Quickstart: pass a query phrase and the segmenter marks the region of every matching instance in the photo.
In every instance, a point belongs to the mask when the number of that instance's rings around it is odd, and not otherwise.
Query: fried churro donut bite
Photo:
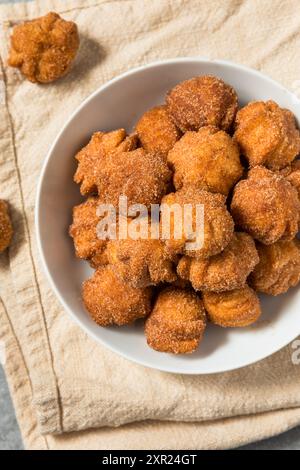
[[[112,204],[117,208],[120,196],[127,196],[128,200],[128,205],[135,204],[143,204],[148,207],[152,204],[160,203],[161,199],[167,192],[171,178],[171,172],[168,166],[165,158],[161,154],[149,153],[140,148],[129,152],[123,152],[117,151],[109,153],[102,159],[100,167],[97,173],[97,184],[98,192],[106,203]]]
[[[257,243],[257,249],[260,257],[260,261],[249,278],[250,285],[257,291],[272,295],[278,295],[286,292],[289,288],[298,285],[300,278],[300,242],[297,238],[291,241],[280,241],[268,246]]]
[[[231,213],[238,227],[252,235],[252,237],[265,244],[271,244],[281,239],[290,240],[294,238],[298,230],[299,216],[300,205],[296,189],[283,177],[270,171],[263,167],[255,167],[249,173],[247,179],[239,182],[235,187],[233,197],[231,204]]]
[[[292,162],[292,164],[285,168],[280,171],[280,174],[286,178],[295,188],[297,191],[299,199],[300,199],[300,160],[296,160]]]
[[[148,152],[160,153],[166,156],[168,152],[174,145],[180,136],[180,133],[168,114],[166,110],[166,106],[162,105],[153,108],[147,111],[139,120],[135,128],[143,148]]]
[[[27,79],[32,82],[46,83],[51,82],[67,74],[75,57],[79,47],[79,37],[77,27],[74,22],[63,20],[57,13],[51,12],[44,16],[21,24],[14,27],[11,39],[11,47],[8,62],[10,66],[18,68]]]
[[[177,261],[176,257],[172,257],[167,253],[164,243],[159,239],[150,238],[150,232],[151,228],[149,224],[148,229],[148,234],[149,238],[133,239],[130,238],[113,240],[109,241],[107,248],[107,253],[108,261],[115,270],[116,274],[125,282],[135,287],[145,287],[151,285],[156,285],[161,282],[174,282],[177,278],[174,262]],[[135,224],[135,219],[128,223]],[[157,229],[159,232],[159,224],[157,224]]]
[[[205,292],[203,295],[203,301],[207,314],[209,320],[213,323],[222,327],[245,327],[250,325],[257,321],[261,314],[261,309],[258,297],[254,291],[247,285],[242,288],[220,293],[210,292]]]
[[[174,175],[173,179],[174,185],[177,190],[187,186],[191,186],[209,191],[227,195],[231,189],[241,177],[243,173],[243,168],[240,162],[238,146],[227,133],[212,126],[207,126],[202,128],[197,132],[186,132],[184,136],[178,141],[170,151],[168,155],[168,160],[174,170]]]
[[[166,245],[167,251],[172,254],[186,254],[192,257],[201,258],[207,258],[220,252],[228,245],[232,238],[234,229],[234,224],[231,216],[227,210],[224,196],[193,188],[187,188],[167,195],[162,199],[161,210],[161,222],[163,227],[169,219],[170,223],[170,232],[165,235],[162,230],[162,237]],[[182,224],[182,232],[178,234],[178,222],[176,219],[177,208],[181,209],[181,214],[185,211],[188,204],[192,206],[192,214],[190,227],[186,227]],[[203,208],[204,214],[204,223],[196,224],[196,210],[198,205]],[[203,243],[199,243],[196,247],[191,246],[191,242],[200,241],[201,235],[202,234]]]
[[[198,346],[202,338],[205,329],[206,323],[205,311],[201,300],[195,293],[181,289],[169,287],[159,293],[152,312],[146,321],[145,326],[145,333],[148,345],[157,351],[178,354],[192,353]]]
[[[236,118],[234,139],[237,141],[243,154],[248,160],[251,167],[262,165],[274,171],[281,169],[291,163],[300,152],[300,133],[296,126],[294,115],[289,110],[280,108],[275,102],[271,101],[264,102],[259,101],[250,103],[238,112]]]
[[[101,202],[98,197],[89,197],[86,201],[78,205],[73,208],[73,222],[69,229],[69,235],[73,238],[76,256],[79,258],[88,260],[93,267],[96,267],[107,263],[107,259],[105,251],[107,243],[107,240],[100,239],[97,235],[97,226],[100,221],[100,218],[97,214],[97,209]]]
[[[102,164],[102,161],[105,155],[115,150],[122,152],[130,151],[136,148],[137,142],[137,136],[134,134],[130,136],[126,137],[126,133],[124,129],[119,129],[107,133],[101,132],[97,132],[93,134],[88,144],[77,153],[75,157],[78,162],[78,166],[73,180],[80,185],[80,190],[82,195],[89,195],[97,192],[97,185],[99,169]]]
[[[177,272],[180,278],[190,281],[194,289],[200,291],[210,291],[219,292],[237,289],[243,287],[246,283],[246,279],[253,270],[259,261],[257,252],[254,241],[248,234],[241,232],[236,232],[228,246],[220,253],[207,259],[199,259],[183,256],[179,262],[177,268]]]
[[[10,244],[12,238],[13,232],[13,230],[10,218],[8,211],[8,206],[6,202],[2,200],[0,200],[0,253],[1,253],[7,249]]]
[[[151,312],[151,297],[152,293],[151,288],[135,288],[121,281],[110,266],[105,266],[97,269],[92,277],[83,283],[82,295],[84,304],[92,319],[100,326],[121,325],[131,324],[137,319],[146,317]]]
[[[215,126],[226,131],[230,129],[236,114],[238,107],[238,99],[235,90],[220,79],[210,75],[196,77],[182,82],[175,86],[168,94],[166,98],[167,110],[177,127],[183,132],[191,130],[196,131],[202,127],[210,125]]]

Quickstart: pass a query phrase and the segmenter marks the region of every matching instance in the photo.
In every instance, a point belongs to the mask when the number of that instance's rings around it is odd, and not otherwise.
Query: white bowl
[[[71,222],[72,207],[81,200],[78,186],[73,183],[73,176],[76,166],[74,156],[88,141],[93,132],[99,130],[110,130],[123,127],[129,132],[138,119],[148,108],[163,102],[167,91],[180,81],[202,74],[214,74],[235,87],[242,105],[252,100],[274,100],[281,106],[290,109],[300,122],[300,102],[295,96],[280,85],[257,71],[225,61],[212,61],[200,58],[181,58],[158,62],[132,70],[115,78],[94,92],[73,114],[57,137],[47,156],[39,182],[36,206],[36,229],[39,249],[45,271],[54,291],[64,308],[91,337],[128,359],[146,366],[175,373],[196,374],[215,373],[239,368],[263,359],[282,348],[300,334],[300,291],[296,288],[279,297],[262,297],[263,316],[257,324],[243,329],[224,329],[209,324],[203,343],[193,355],[179,356],[156,352],[148,347],[143,332],[142,321],[130,327],[110,328],[101,328],[92,321],[84,309],[80,296],[82,281],[92,274],[88,263],[75,258],[72,241],[68,235],[68,227]]]

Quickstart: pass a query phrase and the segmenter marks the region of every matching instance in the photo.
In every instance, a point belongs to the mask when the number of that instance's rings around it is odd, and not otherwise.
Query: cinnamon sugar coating
[[[205,311],[201,300],[195,293],[177,288],[170,287],[161,291],[157,298],[153,309],[145,324],[145,333],[148,345],[157,351],[178,354],[192,353],[198,346],[202,338],[205,329],[206,323]]]
[[[192,227],[197,236],[199,236],[199,231],[196,232],[196,226],[195,222],[196,216],[196,206],[199,205],[203,207],[204,213],[204,227],[202,223],[199,228],[203,234],[203,242],[198,248],[192,249],[188,249],[189,238],[183,229],[179,239],[175,238],[177,226],[174,217],[174,213],[170,211],[170,237],[165,242],[167,250],[172,254],[186,254],[192,257],[201,258],[207,258],[220,252],[226,247],[231,240],[233,235],[234,225],[232,218],[227,209],[225,203],[225,197],[220,194],[214,194],[206,191],[193,188],[188,188],[166,195],[162,200],[163,205],[161,211],[163,220],[164,214],[168,216],[168,212],[172,207],[173,204],[178,205],[183,209],[185,204],[191,204],[193,209],[192,214]]]
[[[71,67],[79,47],[79,37],[77,27],[75,23],[62,19],[57,13],[51,12],[44,16],[21,24],[14,27],[11,39],[11,45],[8,63],[10,66],[18,68],[27,79],[32,82],[46,83],[51,82],[67,74]]]
[[[75,250],[75,255],[79,258],[88,260],[94,268],[107,263],[107,258],[105,250],[107,244],[107,240],[100,239],[97,235],[97,225],[101,219],[97,214],[97,209],[101,202],[98,197],[89,197],[86,201],[78,205],[73,208],[73,222],[69,229],[69,234],[73,239]]]
[[[212,292],[205,292],[203,295],[203,301],[207,314],[209,320],[213,323],[222,327],[245,327],[250,325],[257,321],[261,314],[261,309],[258,297],[254,291],[248,286],[243,287],[243,288],[225,292],[218,293]]]
[[[259,255],[260,261],[252,273],[249,279],[249,283],[256,291],[265,293],[271,295],[277,295],[285,293],[288,289],[297,285],[300,279],[300,241],[297,239],[289,241],[280,241],[268,246],[257,243],[257,248]]]
[[[190,281],[194,289],[198,291],[211,291],[218,292],[232,290],[243,287],[246,283],[247,278],[259,261],[259,259],[253,239],[246,233],[238,232],[233,235],[232,240],[222,252],[207,259],[199,259],[191,258],[186,256],[182,257],[177,266],[177,272],[180,278]]]
[[[251,102],[237,113],[235,125],[236,127],[234,138],[239,145],[242,153],[248,160],[251,167],[262,165],[272,170],[278,170],[283,168],[293,161],[300,151],[300,133],[296,126],[294,115],[289,110],[280,108],[274,101],[268,101],[266,102],[259,101],[255,102]]]
[[[231,189],[241,177],[243,173],[243,168],[240,162],[238,146],[227,133],[212,126],[207,126],[202,128],[197,132],[186,132],[182,138],[176,143],[168,155],[168,160],[174,170],[174,185],[177,190],[183,187],[193,187],[227,195]]]
[[[163,106],[157,106],[145,112],[136,125],[135,128],[143,148],[148,152],[160,153],[166,156],[168,152],[174,145],[180,136],[180,132],[169,116],[166,110],[166,106],[162,105]]]
[[[292,185],[297,191],[299,199],[300,199],[300,160],[294,160],[291,164],[280,171],[280,174],[286,178]]]
[[[203,75],[181,82],[168,92],[166,99],[167,110],[177,127],[183,132],[191,130],[196,131],[205,126],[211,125],[227,131],[231,126],[238,108],[238,99],[235,90],[220,79],[216,77],[208,75]]]
[[[296,189],[283,177],[270,171],[263,167],[255,167],[249,173],[247,179],[239,182],[235,187],[233,197],[231,204],[231,213],[238,227],[252,235],[252,237],[265,244],[271,244],[279,240],[290,240],[294,238],[298,230],[300,205]]]
[[[131,324],[136,320],[147,316],[151,310],[151,297],[152,293],[151,288],[135,288],[121,281],[110,266],[98,268],[92,277],[83,283],[82,296],[84,304],[92,319],[100,326],[119,325]]]
[[[152,204],[159,203],[168,190],[171,179],[171,174],[164,157],[160,154],[148,153],[141,148],[128,152],[123,152],[117,151],[109,153],[103,159],[97,175],[97,184],[98,192],[106,203],[112,204],[117,208],[120,196],[127,196],[128,200],[128,205],[135,204],[143,204],[148,207]]]
[[[135,149],[137,145],[137,136],[134,134],[127,137],[125,130],[121,128],[107,133],[101,132],[97,132],[93,134],[88,144],[77,153],[75,157],[78,162],[78,166],[73,180],[78,184],[80,184],[80,190],[82,195],[96,194],[98,191],[98,176],[102,166],[104,157],[111,152],[117,150],[120,152],[126,152]]]
[[[135,240],[131,238],[112,240],[108,243],[107,252],[108,261],[115,270],[116,274],[125,282],[135,287],[145,287],[151,285],[156,285],[162,282],[171,282],[176,281],[177,277],[174,262],[176,261],[176,257],[170,255],[167,251],[163,242],[159,239],[153,239],[149,237],[148,239],[139,239]],[[150,236],[150,225],[147,232]],[[156,229],[159,230],[159,224]],[[131,223],[135,223],[134,219]]]

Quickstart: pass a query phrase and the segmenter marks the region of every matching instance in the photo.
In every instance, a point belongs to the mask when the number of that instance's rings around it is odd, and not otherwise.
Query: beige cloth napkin
[[[10,201],[15,234],[9,253],[1,257],[0,276],[0,337],[6,349],[6,371],[20,426],[27,448],[44,449],[80,448],[113,449],[117,448],[176,449],[228,448],[276,434],[300,423],[300,366],[293,365],[291,346],[255,365],[233,372],[210,376],[190,376],[174,375],[144,368],[119,357],[88,338],[70,319],[57,302],[40,268],[34,231],[34,211],[36,187],[43,160],[51,143],[70,114],[82,100],[104,82],[131,67],[161,58],[196,55],[233,60],[259,69],[291,88],[299,84],[300,56],[300,27],[299,2],[295,0],[244,1],[170,0],[41,0],[24,4],[0,5],[1,36],[0,41],[0,179],[1,197]],[[53,84],[41,86],[29,83],[15,70],[6,66],[8,40],[11,28],[16,23],[42,14],[52,9],[78,24],[81,36],[81,47],[75,66],[67,77]]]

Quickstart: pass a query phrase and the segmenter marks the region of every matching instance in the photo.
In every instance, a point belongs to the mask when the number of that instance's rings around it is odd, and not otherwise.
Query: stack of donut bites
[[[76,256],[87,261],[95,270],[94,275],[83,283],[82,296],[86,310],[99,326],[128,325],[141,318],[145,318],[145,333],[149,346],[158,351],[173,353],[192,353],[199,345],[208,321],[223,327],[245,327],[255,322],[262,312],[257,294],[280,295],[300,281],[300,246],[297,237],[300,213],[300,134],[293,115],[289,110],[280,108],[274,101],[254,101],[239,109],[237,94],[231,86],[214,76],[199,76],[180,83],[168,92],[164,104],[148,110],[137,123],[133,133],[127,135],[124,129],[94,133],[87,145],[76,155],[78,166],[74,178],[86,200],[74,208],[70,234],[73,238]],[[50,83],[66,75],[71,69],[79,48],[80,40],[77,25],[51,12],[44,16],[15,26],[12,33],[8,63],[19,70],[30,82],[42,84]],[[99,237],[98,228],[103,216],[99,214],[99,207],[107,203],[116,209],[115,231],[119,236],[120,221],[124,218],[119,209],[120,196],[126,196],[128,206],[142,204],[151,215],[153,205],[160,205],[160,218],[147,220],[145,237]],[[190,248],[190,234],[184,225],[178,237],[178,224],[171,209],[175,207],[192,207],[191,226],[197,236],[197,207],[203,207],[202,243]],[[13,231],[6,202],[0,199],[0,253],[6,250],[12,239]],[[169,208],[171,234],[164,238],[162,221]],[[125,216],[130,226],[141,219]]]
[[[145,318],[145,334],[149,346],[158,351],[178,354],[193,352],[198,346],[204,333],[207,321],[223,327],[245,327],[255,322],[262,313],[257,292],[273,295],[282,294],[300,281],[300,244],[296,237],[300,218],[300,162],[296,159],[300,152],[300,134],[293,114],[272,101],[250,103],[239,110],[237,94],[233,88],[215,76],[199,76],[180,83],[167,93],[165,104],[149,109],[138,121],[132,134],[127,135],[124,129],[94,133],[89,142],[76,156],[78,164],[74,178],[86,200],[74,208],[70,234],[73,238],[76,256],[88,261],[95,271],[92,277],[83,283],[82,296],[87,311],[95,322],[102,327],[113,325],[128,325],[141,318]],[[171,213],[169,238],[157,237],[100,239],[96,232],[101,217],[97,208],[102,204],[110,204],[118,210],[120,196],[126,196],[128,205],[143,204],[150,211],[152,204],[161,204],[161,213],[175,204],[180,206],[203,207],[203,243],[190,250],[189,237],[183,227],[180,237],[174,235],[176,227]],[[161,234],[161,220],[148,220],[148,231],[152,233],[153,225],[157,224],[157,233]],[[196,211],[192,211],[192,225],[195,226]],[[117,213],[117,222],[123,214]]]

